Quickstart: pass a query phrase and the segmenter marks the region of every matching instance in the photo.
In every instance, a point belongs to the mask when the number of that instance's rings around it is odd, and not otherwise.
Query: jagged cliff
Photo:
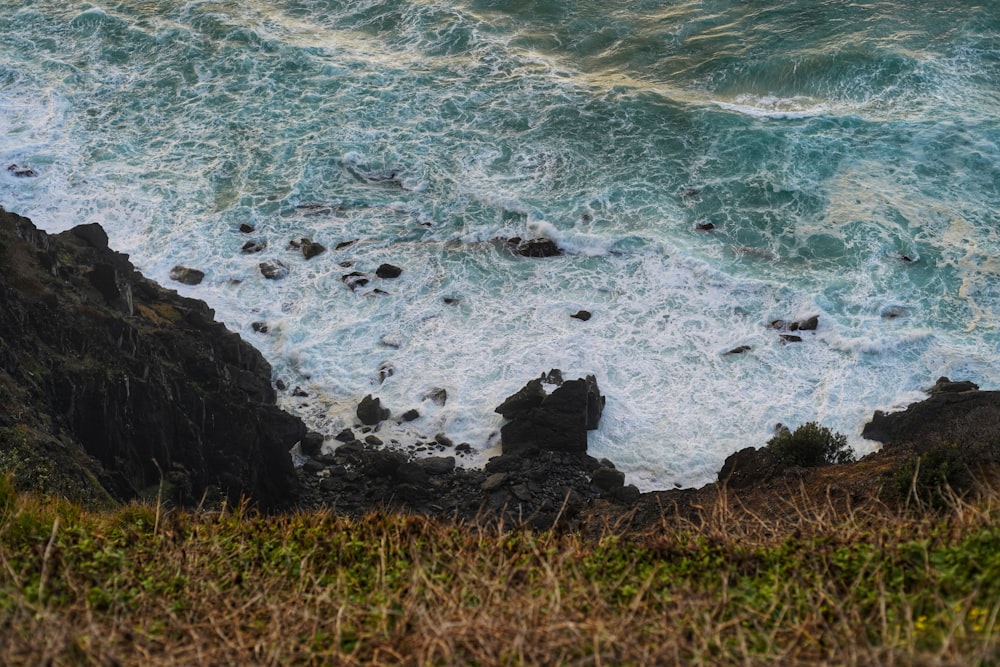
[[[124,255],[109,249],[106,233],[94,223],[52,236],[37,229],[30,219],[0,210],[0,470],[11,470],[22,485],[91,502],[122,501],[153,491],[164,491],[180,502],[196,503],[205,498],[248,496],[265,509],[292,504],[299,485],[288,451],[307,432],[301,421],[276,407],[270,367],[259,352],[214,320],[214,312],[203,302],[182,297],[141,276]]]

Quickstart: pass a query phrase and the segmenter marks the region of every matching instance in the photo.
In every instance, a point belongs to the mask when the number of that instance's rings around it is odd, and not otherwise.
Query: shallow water
[[[708,482],[729,452],[766,441],[775,425],[819,421],[846,434],[860,454],[876,446],[858,435],[871,411],[903,406],[942,375],[998,385],[1000,144],[1000,13],[986,3],[957,2],[940,9],[913,2],[623,2],[536,2],[130,1],[99,3],[9,0],[0,9],[0,163],[31,166],[35,179],[0,170],[0,204],[53,231],[98,221],[145,274],[214,306],[220,318],[263,351],[280,379],[309,391],[309,399],[282,399],[314,426],[332,433],[349,422],[358,399],[372,392],[397,413],[416,407],[423,417],[389,435],[404,439],[444,432],[475,447],[471,465],[491,454],[501,419],[491,409],[527,380],[555,366],[572,376],[594,373],[609,401],[600,429],[590,435],[591,453],[615,460],[642,489]],[[569,253],[549,260],[513,257],[493,238],[549,236]],[[384,261],[403,267],[403,275],[350,291],[340,278],[352,270],[371,272]],[[788,345],[766,323],[819,315],[819,329]],[[290,239],[311,237],[331,249],[308,262],[286,248]],[[205,269],[207,281],[193,288],[169,282],[176,263]],[[262,279],[257,263],[281,258],[292,270],[282,282]],[[449,391],[444,408],[421,398],[434,386]],[[247,239],[268,242],[260,255],[239,252]],[[594,313],[587,323],[568,317],[582,308]],[[723,353],[742,344],[752,348],[741,356]]]

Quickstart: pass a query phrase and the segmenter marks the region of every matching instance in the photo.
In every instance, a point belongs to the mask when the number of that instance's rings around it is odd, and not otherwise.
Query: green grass
[[[609,529],[592,536],[479,527],[398,514],[374,513],[357,521],[323,512],[264,517],[239,509],[213,513],[165,512],[152,505],[133,505],[111,512],[91,512],[65,502],[19,495],[7,479],[0,483],[0,661],[4,664],[454,664],[458,665],[587,664],[996,664],[1000,658],[997,623],[1000,606],[1000,495],[968,503],[956,500],[945,514],[892,513],[885,509],[841,514],[822,506],[804,507],[797,519],[772,522],[722,507],[709,508],[698,524],[668,516],[655,532],[625,535]]]

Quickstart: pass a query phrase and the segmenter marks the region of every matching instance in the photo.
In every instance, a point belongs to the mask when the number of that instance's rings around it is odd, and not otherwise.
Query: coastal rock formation
[[[5,332],[0,341],[0,465],[39,490],[95,501],[127,501],[153,488],[181,502],[199,503],[203,498],[226,497],[237,503],[244,494],[266,508],[288,505],[299,488],[288,450],[307,433],[302,421],[276,408],[270,366],[258,352],[218,322],[206,304],[163,289],[137,272],[126,256],[108,249],[105,232],[93,223],[53,236],[36,229],[31,220],[0,210],[0,318]]]
[[[563,381],[559,371],[555,369],[548,374],[530,381],[520,390],[505,400],[495,411],[510,421],[501,428],[502,447],[505,454],[522,452],[533,449],[572,452],[585,452],[587,448],[587,432],[597,428],[606,400],[600,393],[595,376],[589,375],[582,379]],[[558,386],[550,395],[543,386],[543,379]]]
[[[943,376],[928,391],[928,399],[912,404],[902,411],[889,414],[877,410],[862,432],[863,437],[882,442],[889,448],[913,445],[920,449],[939,442],[946,441],[966,447],[983,446],[1000,438],[1000,391],[982,391],[972,381],[954,382]]]

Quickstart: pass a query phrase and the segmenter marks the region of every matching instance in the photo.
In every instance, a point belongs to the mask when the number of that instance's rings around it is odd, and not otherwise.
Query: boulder
[[[402,272],[402,268],[386,263],[382,263],[376,270],[376,276],[383,279],[394,279],[399,277]]]
[[[288,266],[280,260],[275,259],[263,262],[259,264],[259,269],[264,278],[272,280],[279,280],[288,276],[289,272]]]
[[[559,248],[555,242],[550,239],[544,238],[534,238],[529,240],[511,239],[509,245],[515,254],[526,257],[537,258],[544,258],[562,255],[563,251]]]
[[[300,442],[300,449],[304,455],[315,456],[320,454],[324,438],[323,434],[313,431],[308,431],[303,437]]]
[[[308,260],[326,251],[326,247],[323,245],[308,238],[302,238],[299,246],[304,258]]]
[[[571,315],[570,317],[583,321],[587,321],[591,319],[592,315],[589,311],[585,310],[580,310],[576,313]]]
[[[388,409],[381,407],[380,398],[374,398],[369,394],[359,403],[356,412],[358,418],[362,424],[370,426],[377,424],[390,416],[390,412]]]
[[[186,267],[178,264],[171,269],[169,276],[172,280],[189,285],[199,285],[205,277],[205,273],[199,270]]]
[[[591,375],[581,379],[566,381],[547,395],[540,379],[530,381],[521,391],[510,397],[495,410],[510,420],[501,429],[502,448],[505,454],[523,452],[535,449],[572,452],[587,452],[587,431],[597,428],[606,401],[600,394],[595,377]]]
[[[749,447],[738,451],[726,458],[724,463],[718,474],[718,481],[732,488],[742,488],[758,486],[775,477],[784,468],[777,460],[771,451],[765,448]]]

